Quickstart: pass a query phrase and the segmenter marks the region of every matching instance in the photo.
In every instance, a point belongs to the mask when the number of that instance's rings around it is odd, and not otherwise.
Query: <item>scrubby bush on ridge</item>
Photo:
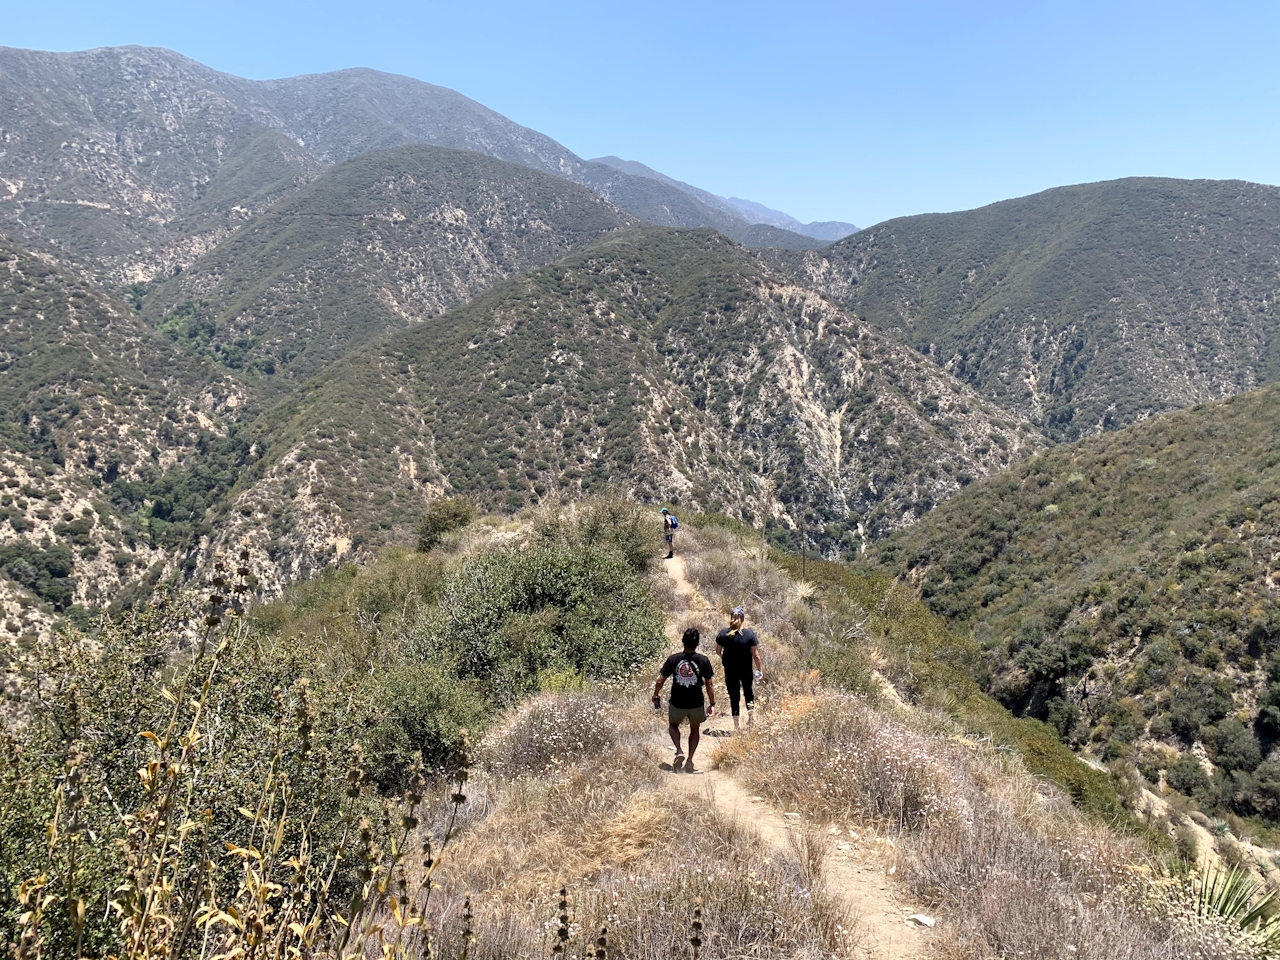
[[[132,916],[148,927],[143,939],[174,945],[153,923],[161,915],[181,927],[214,902],[231,904],[245,895],[244,870],[257,863],[261,882],[332,897],[318,915],[331,936],[334,916],[359,914],[354,896],[386,868],[377,850],[406,849],[377,806],[399,791],[422,796],[425,780],[457,769],[463,728],[483,729],[498,710],[553,675],[613,676],[652,652],[663,624],[621,548],[626,534],[608,535],[611,548],[549,542],[454,560],[400,552],[366,570],[339,569],[232,625],[222,643],[213,636],[191,648],[186,639],[202,615],[166,599],[107,624],[93,640],[66,633],[32,653],[22,724],[4,734],[0,801],[0,932],[14,942],[34,936],[49,958],[75,954],[78,938],[89,955],[151,956],[121,941]],[[147,844],[182,827],[165,868],[174,870],[174,900],[155,913],[154,892],[126,902],[119,891],[140,877],[130,844],[142,837],[136,856],[159,855]],[[218,575],[211,626],[244,587]],[[75,862],[51,863],[44,824],[60,823],[59,857],[74,849]],[[467,666],[468,649],[487,650],[488,662]],[[185,842],[188,832],[208,852],[207,856]],[[231,853],[257,848],[267,860]],[[31,911],[49,895],[49,909]],[[182,813],[173,799],[180,783]],[[271,834],[271,855],[260,849]],[[84,921],[73,920],[82,901]]]

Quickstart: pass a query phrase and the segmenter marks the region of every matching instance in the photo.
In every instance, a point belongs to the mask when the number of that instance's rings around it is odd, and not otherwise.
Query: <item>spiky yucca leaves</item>
[[[1263,888],[1248,872],[1240,867],[1218,864],[1209,868],[1196,883],[1196,910],[1199,917],[1216,917],[1236,925],[1246,934],[1263,957],[1280,957],[1280,917],[1276,912],[1276,890]]]

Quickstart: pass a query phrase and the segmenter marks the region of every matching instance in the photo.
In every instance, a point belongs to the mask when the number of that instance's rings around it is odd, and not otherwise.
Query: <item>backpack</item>
[[[679,522],[675,516],[669,513],[668,515],[670,522],[670,529],[673,531],[679,528]]]

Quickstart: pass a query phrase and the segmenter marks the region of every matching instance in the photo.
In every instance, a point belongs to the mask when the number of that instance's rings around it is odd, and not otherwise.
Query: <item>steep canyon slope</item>
[[[317,181],[275,206],[146,296],[143,315],[174,339],[233,368],[251,371],[259,388],[277,393],[375,337],[436,316],[514,273],[553,261],[616,230],[639,223],[591,192],[556,177],[473,153],[421,145],[367,153],[329,169]]]
[[[1064,737],[1108,760],[1126,757],[1154,784],[1163,777],[1178,790],[1240,815],[1280,816],[1280,764],[1272,752],[1280,740],[1280,393],[1274,385],[1071,444],[1053,447],[1000,474],[981,480],[876,548],[880,561],[917,586],[932,609],[969,629],[988,652],[989,690],[1008,707],[1053,723]]]
[[[7,637],[29,637],[47,629],[54,616],[110,605],[143,579],[179,563],[202,534],[208,512],[228,488],[245,453],[233,438],[236,420],[253,412],[251,399],[240,383],[224,369],[186,353],[142,323],[128,308],[0,237],[0,615]]]
[[[346,357],[272,410],[255,430],[263,455],[244,476],[237,494],[233,538],[268,529],[275,557],[304,573],[363,539],[375,543],[410,523],[432,495],[461,492],[494,509],[613,488],[640,499],[672,501],[689,510],[722,510],[774,531],[806,521],[813,540],[823,551],[851,551],[918,516],[976,477],[1005,467],[1042,441],[1032,429],[995,409],[926,360],[811,292],[772,275],[748,252],[712,232],[646,229],[614,235],[583,252],[501,284],[435,322],[421,324]]]
[[[1236,181],[1195,181],[1137,178],[1059,188],[967,212],[902,218],[877,225],[818,252],[780,255],[799,279],[922,352],[1002,406],[1031,419],[1053,439],[1068,440],[1256,387],[1280,377],[1277,301],[1280,296],[1280,188]]]

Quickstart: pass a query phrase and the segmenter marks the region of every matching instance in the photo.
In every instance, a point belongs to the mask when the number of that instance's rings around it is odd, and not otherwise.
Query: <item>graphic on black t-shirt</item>
[[[700,681],[700,677],[695,665],[691,662],[687,660],[682,660],[676,667],[674,678],[675,683],[685,687],[694,687],[698,685]]]
[[[660,671],[662,676],[672,678],[670,705],[678,709],[691,709],[704,704],[702,684],[710,680],[714,673],[711,661],[705,655],[685,652],[673,654],[668,657]]]

